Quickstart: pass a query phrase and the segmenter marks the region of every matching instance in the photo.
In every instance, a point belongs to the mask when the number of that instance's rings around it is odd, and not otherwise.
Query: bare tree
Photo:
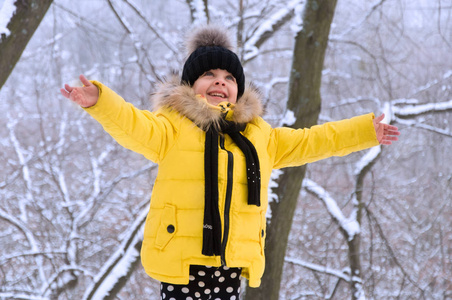
[[[320,110],[321,103],[320,88],[324,57],[328,41],[329,33],[336,6],[336,1],[311,1],[307,0],[302,17],[302,22],[296,35],[289,85],[289,94],[287,106],[287,110],[292,111],[295,118],[294,124],[281,124],[297,128],[311,127],[316,124]],[[291,227],[293,215],[306,169],[306,167],[292,168],[284,169],[277,180],[278,187],[273,189],[278,198],[277,201],[273,201],[269,204],[272,214],[267,230],[266,255],[266,268],[261,287],[257,289],[248,289],[246,295],[247,299],[278,299],[288,238]]]

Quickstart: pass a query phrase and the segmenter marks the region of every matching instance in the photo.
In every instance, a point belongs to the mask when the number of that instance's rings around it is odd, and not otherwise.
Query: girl
[[[157,107],[154,112],[139,110],[101,83],[80,77],[84,87],[72,87],[66,84],[61,93],[84,108],[113,137],[123,146],[139,153],[160,166],[152,194],[149,214],[146,221],[143,244],[141,252],[143,266],[150,276],[162,282],[161,299],[238,299],[240,291],[240,274],[248,279],[250,287],[259,287],[265,264],[264,251],[266,228],[267,190],[272,169],[301,165],[332,156],[341,156],[381,144],[389,145],[400,134],[396,127],[380,123],[384,116],[375,119],[372,113],[337,122],[332,122],[306,129],[273,128],[261,118],[262,108],[258,93],[250,87],[245,88],[245,77],[241,63],[232,49],[227,33],[216,27],[202,27],[193,33],[188,44],[189,55],[184,65],[181,79],[175,78],[162,84],[152,98]]]

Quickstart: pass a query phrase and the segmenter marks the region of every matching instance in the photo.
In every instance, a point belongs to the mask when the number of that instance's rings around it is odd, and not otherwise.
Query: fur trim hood
[[[213,125],[218,131],[224,119],[224,113],[219,109],[203,100],[193,92],[192,87],[180,83],[180,78],[174,76],[171,80],[160,83],[156,93],[151,96],[151,101],[155,109],[166,108],[176,111],[189,119],[206,132]],[[232,112],[232,117],[228,119],[236,123],[247,123],[251,121],[255,118],[261,116],[263,112],[260,94],[255,87],[248,86],[240,100],[233,106]]]

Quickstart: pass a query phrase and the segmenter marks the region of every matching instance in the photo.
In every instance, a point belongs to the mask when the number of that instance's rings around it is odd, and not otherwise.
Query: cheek
[[[232,96],[230,102],[234,104],[236,103],[237,99],[238,91],[237,87],[233,87],[229,89],[229,95]]]
[[[196,94],[200,94],[205,96],[207,90],[208,84],[204,79],[203,81],[201,77],[200,79],[196,80],[193,85],[192,87],[195,93]]]

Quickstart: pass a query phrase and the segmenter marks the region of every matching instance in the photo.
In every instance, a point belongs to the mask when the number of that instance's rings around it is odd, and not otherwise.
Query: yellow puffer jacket
[[[244,156],[228,135],[220,136],[218,161],[219,201],[222,229],[222,256],[202,256],[204,201],[204,157],[205,129],[216,124],[222,115],[195,96],[192,89],[174,82],[164,83],[154,97],[157,107],[155,112],[137,109],[99,82],[93,82],[99,88],[100,94],[98,102],[85,110],[103,125],[105,130],[123,146],[141,154],[160,166],[152,194],[149,214],[146,221],[143,244],[141,252],[143,266],[150,276],[161,281],[176,284],[188,284],[190,265],[202,265],[219,266],[223,263],[230,267],[242,267],[242,275],[248,278],[250,287],[258,287],[264,271],[265,261],[264,252],[268,185],[272,169],[300,165],[332,156],[341,156],[379,144],[372,122],[373,113],[342,121],[328,123],[307,129],[273,128],[260,117],[261,109],[259,97],[253,90],[247,90],[233,110],[233,121],[248,124],[242,134],[250,140],[257,150],[261,170],[261,207],[247,204],[247,185]],[[227,182],[232,183],[232,197],[226,199]]]

